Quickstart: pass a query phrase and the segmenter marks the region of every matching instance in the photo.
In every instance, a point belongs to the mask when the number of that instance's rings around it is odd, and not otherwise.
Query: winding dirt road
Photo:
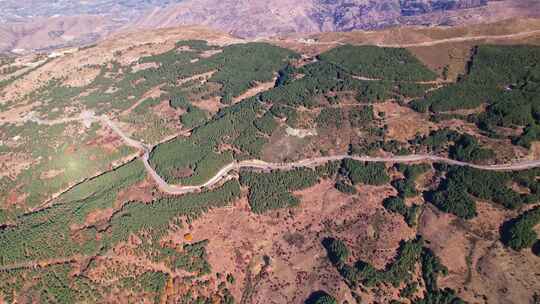
[[[495,171],[514,171],[523,170],[540,167],[540,159],[530,160],[504,164],[492,165],[479,165],[455,160],[444,157],[426,154],[417,154],[387,157],[356,156],[346,155],[340,155],[310,158],[288,163],[271,163],[256,159],[237,162],[237,160],[223,167],[211,178],[203,184],[190,186],[169,184],[159,175],[151,165],[149,161],[151,151],[161,143],[151,146],[145,144],[131,138],[108,117],[104,115],[100,116],[96,116],[90,112],[84,112],[79,117],[55,120],[42,120],[30,115],[20,120],[36,122],[45,125],[50,125],[76,121],[80,121],[87,125],[92,122],[99,122],[107,126],[123,140],[125,144],[139,150],[143,153],[141,157],[147,172],[162,192],[173,195],[181,195],[196,192],[213,186],[217,184],[229,175],[232,171],[236,171],[244,168],[248,169],[271,170],[288,170],[307,167],[314,167],[322,165],[332,161],[340,161],[346,159],[351,159],[364,162],[402,163],[423,162],[445,163],[450,165],[463,166],[484,170]],[[169,138],[164,141],[168,141],[173,138]]]
[[[359,161],[368,162],[404,163],[419,162],[426,162],[445,163],[450,165],[463,166],[484,170],[497,171],[514,171],[540,167],[540,160],[531,160],[505,164],[493,165],[478,165],[433,155],[425,154],[416,154],[400,156],[382,157],[339,155],[305,159],[294,162],[284,163],[271,163],[260,160],[247,160],[239,162],[235,161],[225,166],[216,173],[213,177],[203,184],[189,186],[169,184],[161,177],[149,163],[150,152],[158,145],[152,147],[148,147],[141,143],[130,138],[106,116],[102,116],[98,119],[104,122],[124,140],[127,145],[144,150],[142,160],[148,173],[162,192],[175,195],[179,195],[196,192],[206,188],[212,187],[228,176],[230,172],[244,168],[266,170],[289,170],[297,168],[310,167],[314,167],[322,165],[332,161],[340,161],[346,159],[351,159]]]

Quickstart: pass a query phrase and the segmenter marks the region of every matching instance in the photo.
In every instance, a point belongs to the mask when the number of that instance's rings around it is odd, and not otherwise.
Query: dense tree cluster
[[[313,292],[305,302],[305,304],[338,304],[338,303],[334,297],[323,291],[315,291],[317,292]]]
[[[416,188],[416,181],[417,177],[431,169],[431,166],[427,164],[411,165],[398,164],[396,166],[399,171],[403,173],[405,179],[399,179],[392,182],[392,184],[397,191],[400,197],[404,198],[413,197],[419,194]]]
[[[215,190],[203,192],[198,194],[190,194],[179,197],[174,196],[161,198],[155,201],[151,204],[143,204],[136,202],[127,204],[111,221],[111,245],[126,239],[132,233],[136,233],[142,230],[151,230],[154,236],[158,236],[163,235],[168,227],[168,223],[179,216],[186,216],[190,218],[196,218],[209,209],[224,206],[240,196],[240,188],[237,181],[231,181],[226,183],[221,187]]]
[[[352,266],[347,262],[350,254],[346,245],[343,241],[333,238],[324,238],[323,244],[331,263],[334,265],[348,285],[355,287],[358,283],[368,287],[378,286],[382,284],[390,284],[396,287],[406,282],[406,287],[401,290],[400,296],[405,297],[410,299],[412,303],[425,304],[464,304],[465,302],[458,297],[453,289],[440,289],[437,284],[437,278],[441,275],[445,276],[448,272],[447,268],[442,264],[437,256],[428,248],[424,246],[424,241],[420,238],[418,238],[402,242],[393,263],[388,264],[384,269],[377,269],[370,264],[361,260],[358,261]],[[413,274],[418,263],[420,263],[422,278],[426,287],[423,298],[417,298],[413,296],[416,291],[419,284],[413,281]]]
[[[371,265],[361,260],[357,261],[354,266],[350,266],[345,259],[341,258],[348,256],[343,253],[347,251],[346,245],[336,239],[328,238],[323,241],[323,244],[331,261],[346,281],[353,286],[360,283],[366,286],[371,287],[383,283],[389,283],[397,287],[402,282],[412,279],[412,273],[422,251],[422,242],[419,240],[414,240],[403,242],[400,247],[395,261],[387,266],[384,270],[378,270]]]
[[[467,162],[484,162],[493,158],[495,155],[494,151],[488,148],[484,148],[474,137],[466,133],[462,134],[450,129],[441,129],[439,130],[431,131],[429,135],[421,137],[419,136],[409,142],[412,146],[422,147],[426,148],[430,152],[439,153],[446,149],[448,149],[449,156],[454,159]]]
[[[79,232],[79,237],[87,240],[84,244],[74,241],[70,225],[74,224],[81,225],[89,213],[95,210],[112,207],[119,191],[145,178],[145,171],[141,162],[132,162],[118,169],[76,186],[60,197],[54,206],[25,216],[18,219],[17,225],[0,231],[0,265],[10,264],[27,261],[71,256],[75,254],[93,254],[99,249],[99,243],[95,240],[96,230],[94,226]]]
[[[387,173],[387,170],[384,163],[376,163],[362,162],[350,159],[346,159],[342,161],[342,166],[340,170],[341,174],[349,178],[351,182],[355,185],[360,183],[364,184],[373,185],[382,185],[391,181]]]
[[[374,115],[373,106],[369,105],[370,106],[357,107],[353,108],[348,111],[348,119],[352,127],[366,127],[375,119]]]
[[[152,151],[150,161],[152,165],[161,176],[168,182],[190,184],[200,184],[207,180],[224,166],[233,160],[233,153],[229,151],[219,151],[219,147],[224,144],[234,145],[238,149],[236,153],[253,157],[257,157],[267,141],[269,136],[277,126],[277,122],[255,98],[250,98],[229,107],[223,109],[210,120],[194,129],[190,138],[178,138],[160,145]],[[189,174],[178,174],[186,171]]]
[[[351,73],[359,76],[389,80],[396,80],[417,81],[432,80],[436,78],[436,74],[423,65],[420,61],[407,50],[400,48],[384,48],[373,46],[359,46],[345,45],[331,50],[324,53],[319,56],[321,60],[333,63]]]
[[[17,225],[0,231],[0,264],[3,265],[55,258],[68,257],[79,254],[84,255],[95,255],[101,248],[110,248],[119,242],[126,241],[131,233],[137,233],[142,229],[154,231],[157,238],[168,229],[169,222],[181,215],[192,217],[196,217],[209,208],[225,205],[240,195],[239,184],[232,180],[216,190],[179,197],[167,197],[159,199],[150,204],[132,202],[125,205],[120,212],[116,213],[109,223],[110,234],[97,238],[98,231],[95,226],[88,227],[79,231],[74,235],[70,228],[74,225],[82,225],[88,214],[94,211],[113,207],[120,189],[124,189],[142,180],[146,176],[142,163],[135,161],[118,169],[76,186],[61,196],[52,207],[30,214],[17,220]]]
[[[500,126],[505,127],[528,126],[528,130],[523,135],[523,139],[517,138],[513,141],[526,147],[533,140],[538,139],[537,127],[540,110],[540,105],[537,101],[540,88],[540,47],[532,46],[504,46],[484,45],[476,48],[467,74],[460,78],[457,83],[429,92],[425,98],[411,103],[413,108],[423,112],[429,109],[434,112],[441,112],[453,110],[475,108],[483,104],[487,105],[486,112],[471,115],[470,119],[476,123],[481,129],[496,133],[495,127]]]
[[[515,250],[521,250],[525,248],[531,248],[534,243],[538,241],[538,236],[534,229],[534,227],[540,224],[540,207],[537,207],[524,213],[517,218],[511,220],[503,225],[502,232],[502,239],[505,244]]]
[[[420,209],[420,206],[413,204],[410,208],[406,205],[404,200],[400,197],[388,197],[383,202],[384,207],[388,210],[399,214],[403,216],[407,224],[411,227],[415,226]]]
[[[244,186],[249,187],[249,191],[248,198],[252,211],[256,213],[263,213],[271,210],[295,206],[299,204],[299,199],[290,193],[293,191],[300,190],[315,185],[320,179],[329,178],[333,178],[337,173],[339,166],[339,162],[330,162],[326,164],[319,166],[314,169],[306,168],[284,171],[258,172],[242,171],[240,175],[240,183]]]
[[[299,56],[291,51],[268,44],[262,43],[248,43],[246,44],[237,44],[229,46],[223,49],[223,52],[209,58],[210,63],[219,71],[208,80],[222,84],[221,95],[226,101],[229,98],[239,96],[257,82],[264,82],[272,80],[274,73],[285,65],[287,60]]]
[[[232,161],[232,154],[228,152],[220,153],[214,151],[214,147],[209,145],[201,145],[196,143],[189,139],[182,138],[178,138],[158,146],[151,152],[150,162],[157,172],[169,183],[183,183],[196,184],[203,183],[216,173],[219,169]]]
[[[339,128],[341,127],[343,123],[344,117],[342,110],[339,108],[324,108],[320,113],[316,119],[315,121],[320,128],[330,127],[334,127]]]
[[[281,208],[297,206],[300,202],[298,198],[294,196],[289,192],[293,191],[303,189],[316,184],[319,178],[315,170],[307,169],[297,169],[290,171],[275,171],[268,173],[242,172],[240,179],[241,184],[249,187],[249,191],[248,198],[252,211],[256,213],[263,213],[272,210]]]
[[[422,84],[406,82],[399,83],[398,90],[398,91],[402,96],[410,98],[422,97],[428,90],[433,88],[434,87],[430,84]]]
[[[421,265],[422,275],[426,289],[424,292],[424,297],[414,302],[417,304],[463,304],[467,303],[457,296],[455,291],[449,288],[441,289],[437,286],[438,275],[446,276],[448,273],[448,269],[441,263],[439,258],[435,255],[431,249],[424,247],[421,258]]]
[[[504,207],[510,209],[515,209],[525,204],[538,201],[538,183],[536,179],[537,174],[536,170],[531,170],[517,173],[486,171],[464,167],[450,167],[445,178],[440,184],[437,190],[427,195],[428,199],[435,205],[442,210],[446,212],[452,213],[464,219],[469,219],[476,216],[476,204],[472,196],[481,199],[491,201]],[[515,182],[529,188],[531,193],[527,194],[521,194],[514,191],[511,187],[511,182]]]

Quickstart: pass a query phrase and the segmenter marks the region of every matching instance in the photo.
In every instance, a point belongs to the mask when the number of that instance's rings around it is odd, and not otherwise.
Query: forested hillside
[[[213,40],[179,39],[126,46],[107,53],[100,44],[54,57],[0,58],[0,95],[0,170],[0,229],[0,303],[99,303],[121,301],[140,303],[270,303],[340,303],[527,303],[538,299],[539,236],[540,166],[538,157],[540,48],[532,45],[502,45],[478,43],[465,50],[469,54],[458,78],[448,77],[449,68],[435,69],[419,49],[348,44],[318,45],[239,41],[219,36]],[[78,61],[77,73],[52,72]],[[103,62],[85,56],[93,52],[104,56]]]

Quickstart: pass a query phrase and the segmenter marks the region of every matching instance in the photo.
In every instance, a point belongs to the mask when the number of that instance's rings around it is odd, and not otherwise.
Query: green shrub
[[[320,128],[327,127],[334,127],[339,128],[342,126],[343,122],[343,114],[340,108],[324,108],[320,113],[316,119],[315,121]]]
[[[335,188],[339,191],[346,194],[356,194],[357,192],[356,188],[345,181],[341,179],[335,183]]]
[[[388,197],[383,202],[384,207],[388,210],[399,214],[403,216],[407,224],[411,227],[415,226],[418,215],[421,206],[416,205],[410,206],[412,207],[407,207],[403,199],[399,197]]]
[[[525,248],[531,248],[534,243],[538,241],[538,236],[533,228],[540,223],[540,206],[524,213],[517,218],[505,223],[502,230],[502,241],[508,246],[515,250],[521,250]]]
[[[333,264],[338,264],[347,263],[347,259],[348,259],[350,254],[348,249],[345,243],[339,239],[329,238],[325,238],[322,243],[326,250],[328,255],[328,257]]]

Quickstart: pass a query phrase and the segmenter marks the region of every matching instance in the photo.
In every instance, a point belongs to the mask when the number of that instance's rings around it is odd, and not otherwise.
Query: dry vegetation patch
[[[220,102],[221,98],[221,97],[217,96],[215,97],[199,101],[193,104],[195,106],[210,113],[212,115],[216,114],[219,110],[225,106],[225,105]]]
[[[185,235],[190,234],[194,241],[209,239],[208,251],[210,263],[215,273],[232,273],[238,283],[231,288],[232,293],[238,300],[247,286],[257,281],[256,286],[252,285],[252,303],[267,303],[267,299],[271,298],[282,303],[302,303],[316,287],[330,289],[337,297],[351,301],[350,292],[328,260],[320,241],[326,236],[336,236],[349,242],[356,258],[362,258],[380,267],[393,260],[397,248],[401,240],[414,237],[415,233],[404,222],[401,217],[387,213],[382,206],[382,199],[395,192],[390,186],[376,187],[360,187],[358,196],[348,196],[334,189],[332,180],[328,180],[308,189],[294,193],[302,200],[299,208],[278,210],[262,215],[252,213],[246,200],[242,199],[232,207],[213,210],[183,229],[171,233],[170,237],[180,244],[185,242]],[[268,267],[263,267],[265,256],[269,263]],[[264,275],[257,277],[261,270]]]
[[[455,289],[463,299],[472,303],[528,303],[532,297],[534,292],[540,288],[540,283],[537,279],[539,272],[532,269],[540,269],[540,261],[530,251],[516,252],[504,247],[499,241],[498,229],[503,221],[508,218],[508,212],[500,210],[485,202],[478,202],[478,208],[479,216],[471,221],[463,221],[447,214],[442,214],[431,207],[425,209],[420,221],[419,232],[427,240],[430,248],[440,257],[443,264],[449,268],[449,276],[442,277],[439,283],[442,287],[449,287]]]
[[[430,130],[435,128],[434,124],[427,120],[425,116],[406,107],[401,106],[395,103],[387,102],[383,103],[374,104],[375,112],[385,112],[385,122],[388,126],[388,131],[387,135],[390,139],[394,139],[403,142],[414,138],[418,134],[424,135],[428,134]]]

